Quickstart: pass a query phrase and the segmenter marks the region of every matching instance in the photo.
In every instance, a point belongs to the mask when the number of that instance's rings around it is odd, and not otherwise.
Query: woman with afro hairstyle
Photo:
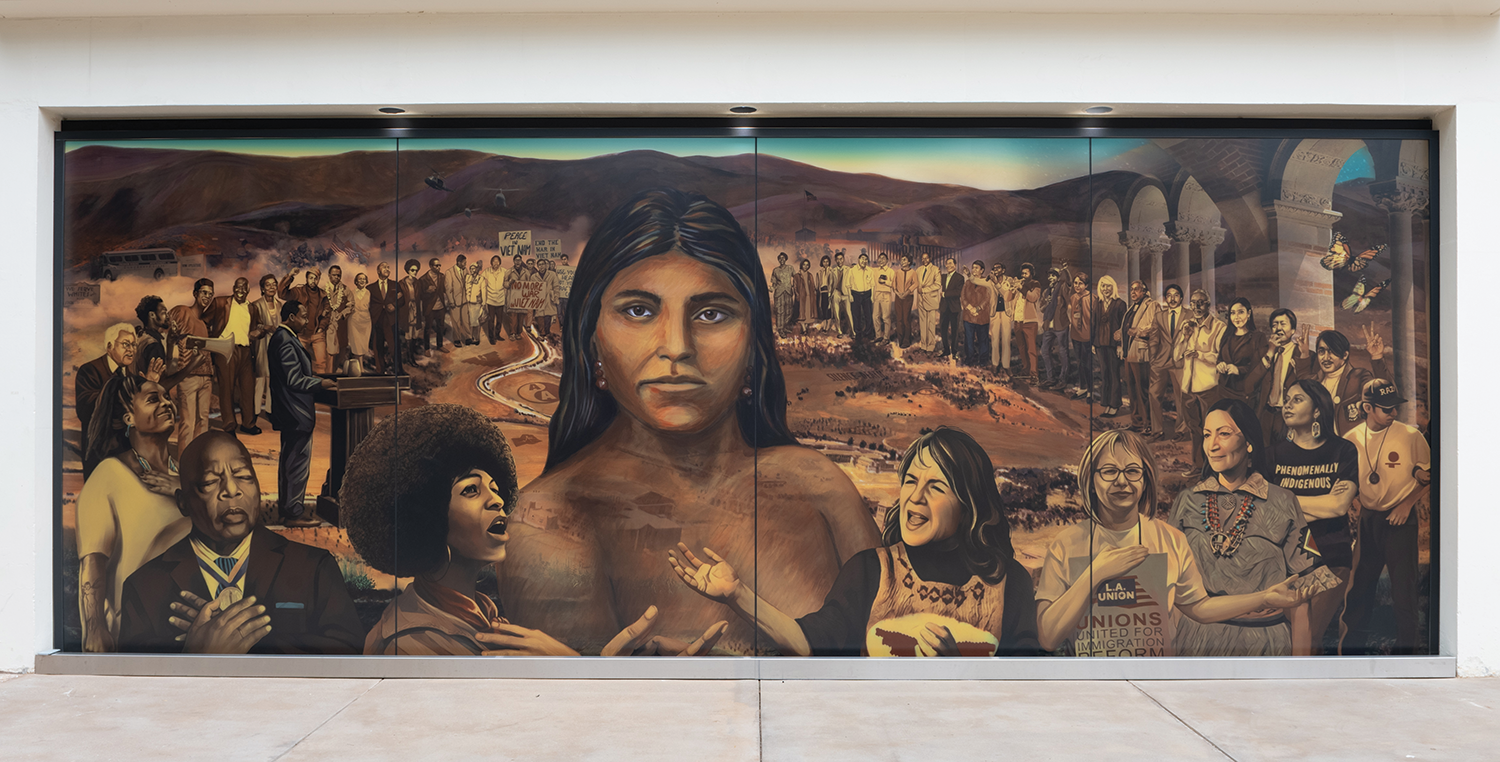
[[[691,638],[721,619],[723,608],[683,587],[659,557],[679,540],[696,547],[711,543],[742,570],[761,563],[760,595],[781,609],[801,614],[816,608],[845,561],[877,543],[876,524],[847,474],[819,451],[797,444],[786,424],[787,394],[777,357],[765,268],[748,237],[728,209],[701,195],[670,189],[644,191],[609,213],[594,231],[579,259],[564,320],[558,406],[550,421],[546,470],[521,491],[526,520],[515,525],[511,552],[524,574],[500,574],[500,594],[509,612],[593,653],[649,604],[662,604],[661,632]],[[735,621],[723,640],[723,650],[736,654],[755,654],[757,638],[753,625]]]
[[[899,466],[900,498],[886,510],[882,547],[861,551],[843,565],[821,609],[796,620],[764,601],[741,582],[735,569],[709,548],[703,548],[710,562],[701,561],[684,544],[669,554],[670,565],[687,586],[708,599],[723,603],[760,628],[785,655],[947,656],[1032,655],[1037,653],[1035,601],[1029,572],[1014,558],[1008,523],[995,482],[992,461],[979,444],[961,429],[943,427],[919,437],[908,448]]]
[[[541,631],[510,624],[493,601],[476,590],[476,581],[484,565],[504,562],[517,492],[516,470],[507,439],[485,417],[463,406],[433,403],[391,416],[376,425],[350,458],[340,495],[342,522],[356,551],[371,567],[394,576],[415,578],[392,601],[366,639],[364,653],[390,655],[574,655],[578,652]],[[648,635],[657,610],[654,605],[601,649],[603,655],[679,652],[689,655],[707,651],[724,631],[724,623],[718,623],[692,644],[679,644]]]

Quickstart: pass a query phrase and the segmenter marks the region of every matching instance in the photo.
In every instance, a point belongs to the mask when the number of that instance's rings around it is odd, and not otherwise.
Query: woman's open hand
[[[1267,589],[1262,593],[1266,607],[1282,609],[1293,608],[1305,602],[1310,597],[1306,592],[1293,588],[1293,582],[1298,579],[1298,575],[1293,575],[1282,582]]]
[[[139,475],[140,480],[148,491],[168,497],[174,498],[180,489],[180,479],[178,475],[164,473],[156,471],[149,471]]]
[[[705,547],[703,551],[714,563],[710,564],[702,561],[689,550],[685,544],[679,542],[678,547],[681,557],[674,551],[668,551],[669,562],[675,571],[685,584],[707,598],[723,603],[730,602],[740,590],[741,583],[734,568],[709,548]]]
[[[543,632],[507,623],[495,626],[494,632],[481,632],[476,634],[476,639],[484,648],[481,655],[492,656],[511,656],[522,655],[545,656],[577,656],[577,652]]]
[[[727,630],[728,622],[721,620],[709,626],[702,635],[691,643],[665,636],[653,636],[651,632],[658,610],[656,606],[650,606],[640,618],[617,634],[601,651],[601,656],[694,656],[708,654]]]
[[[1133,545],[1127,547],[1105,549],[1098,554],[1092,564],[1093,568],[1093,575],[1098,582],[1122,576],[1135,568],[1146,559],[1150,552],[1144,545]]]

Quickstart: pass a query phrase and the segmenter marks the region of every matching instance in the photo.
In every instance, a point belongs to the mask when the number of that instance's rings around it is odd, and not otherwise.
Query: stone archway
[[[1123,290],[1129,281],[1144,280],[1153,295],[1159,295],[1163,286],[1161,254],[1171,245],[1164,232],[1169,218],[1167,198],[1159,184],[1144,177],[1130,189],[1123,212],[1126,223],[1119,240],[1127,249],[1127,283],[1120,283]]]
[[[1347,159],[1366,145],[1363,140],[1311,138],[1285,141],[1273,157],[1265,192],[1265,209],[1269,224],[1270,252],[1249,268],[1239,267],[1239,279],[1252,287],[1260,285],[1274,301],[1270,306],[1286,307],[1298,314],[1299,326],[1306,324],[1313,333],[1334,328],[1335,299],[1332,274],[1318,264],[1332,242],[1332,225],[1343,216],[1333,208],[1333,188]]]
[[[1200,263],[1200,272],[1196,287],[1201,288],[1209,295],[1211,302],[1216,302],[1215,250],[1226,239],[1219,207],[1194,176],[1185,173],[1180,175],[1174,189],[1171,209],[1173,213],[1167,232],[1174,244],[1173,258],[1176,263],[1175,279],[1186,297],[1195,289],[1191,274],[1192,249],[1196,246]]]
[[[1092,280],[1096,282],[1102,276],[1109,275],[1118,282],[1127,276],[1127,248],[1121,241],[1124,230],[1123,217],[1119,204],[1112,198],[1106,197],[1097,201],[1090,216],[1090,235]]]

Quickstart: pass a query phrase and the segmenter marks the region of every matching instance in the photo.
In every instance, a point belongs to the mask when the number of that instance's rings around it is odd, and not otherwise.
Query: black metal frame
[[[62,566],[64,551],[61,505],[63,485],[62,364],[63,251],[65,200],[65,152],[68,141],[180,139],[366,138],[511,138],[798,137],[1021,138],[1336,138],[1428,141],[1429,151],[1429,209],[1440,209],[1439,135],[1428,120],[1160,118],[953,118],[891,117],[782,118],[741,116],[716,118],[456,118],[395,116],[374,118],[168,119],[66,120],[54,135],[53,252],[53,442],[52,483],[54,648],[62,649],[65,621]],[[1441,336],[1438,253],[1440,249],[1439,214],[1429,212],[1427,287],[1429,382],[1429,436],[1433,443],[1433,474],[1441,469],[1440,364]],[[1431,490],[1427,654],[1439,654],[1440,596],[1440,480],[1434,478]]]

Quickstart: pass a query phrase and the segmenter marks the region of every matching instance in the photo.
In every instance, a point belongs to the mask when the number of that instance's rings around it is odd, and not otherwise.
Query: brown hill
[[[108,249],[157,245],[189,246],[187,253],[237,254],[247,246],[280,248],[301,240],[340,238],[375,242],[399,239],[428,251],[460,235],[485,240],[500,230],[585,231],[628,197],[648,187],[672,187],[702,193],[729,207],[749,230],[786,235],[805,225],[824,235],[855,228],[894,235],[933,230],[952,247],[972,246],[1039,223],[1081,223],[1088,207],[1088,178],[1078,178],[1036,190],[992,191],[829,170],[772,156],[678,157],[644,149],[569,161],[517,158],[467,151],[362,152],[294,158],[197,151],[91,146],[67,154],[65,253],[70,264],[81,263]],[[449,191],[432,188],[425,180],[435,174]]]

